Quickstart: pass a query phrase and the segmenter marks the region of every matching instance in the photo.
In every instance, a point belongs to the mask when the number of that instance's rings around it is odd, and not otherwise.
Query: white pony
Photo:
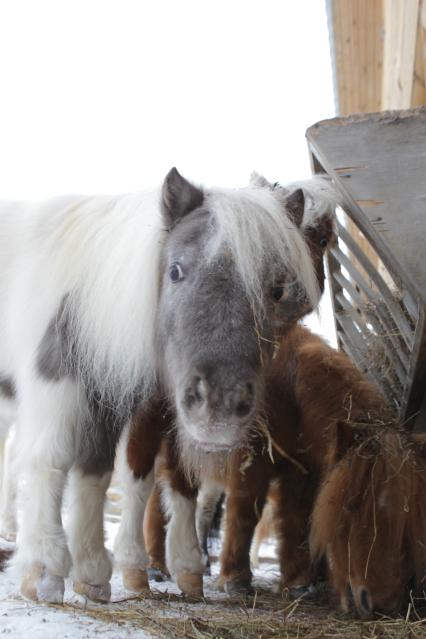
[[[246,434],[248,424],[261,401],[263,368],[272,355],[272,338],[277,326],[285,326],[288,307],[279,305],[293,294],[315,307],[319,294],[309,251],[292,210],[300,197],[297,191],[275,193],[259,184],[233,191],[218,189],[204,190],[191,185],[172,168],[160,190],[116,197],[66,197],[40,204],[2,203],[0,209],[0,376],[15,392],[17,427],[15,446],[20,472],[24,472],[22,520],[14,563],[22,575],[21,593],[34,600],[63,602],[64,579],[72,569],[75,591],[104,602],[110,598],[111,561],[104,547],[103,524],[104,495],[109,483],[118,437],[138,401],[148,401],[160,389],[174,402],[181,427],[199,442],[210,441],[212,434],[219,446],[227,447]],[[62,526],[61,510],[64,485],[69,480],[73,498],[67,537]],[[204,399],[213,388],[228,413]],[[203,355],[204,370],[191,349],[191,339],[196,341],[196,357]],[[209,352],[202,352],[209,338],[213,338]],[[215,382],[226,377],[226,391]],[[225,318],[233,321],[231,334]],[[189,310],[196,299],[196,314]],[[259,330],[266,340],[259,343]]]

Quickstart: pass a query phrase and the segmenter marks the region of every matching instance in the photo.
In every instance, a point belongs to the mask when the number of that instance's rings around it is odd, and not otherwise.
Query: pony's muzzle
[[[228,418],[246,420],[255,408],[256,398],[255,384],[251,381],[244,381],[236,383],[235,386],[228,390],[213,388],[205,378],[198,376],[194,377],[190,386],[185,389],[184,405],[187,412],[203,411],[211,413],[219,413]]]
[[[228,447],[236,446],[243,441],[246,428],[251,422],[255,414],[257,402],[255,382],[250,379],[240,380],[232,386],[227,388],[218,388],[209,383],[205,377],[195,375],[185,390],[183,400],[181,404],[184,414],[184,422],[191,436],[203,447],[208,447],[212,444]]]

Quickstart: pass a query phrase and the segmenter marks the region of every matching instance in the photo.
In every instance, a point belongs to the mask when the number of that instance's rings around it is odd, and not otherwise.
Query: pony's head
[[[364,618],[370,617],[374,611],[389,612],[399,609],[413,580],[421,581],[425,572],[425,549],[422,537],[417,536],[425,533],[425,509],[422,505],[426,478],[426,466],[416,444],[405,434],[393,429],[372,431],[356,428],[341,423],[337,425],[335,440],[331,444],[330,467],[317,497],[312,517],[311,548],[314,559],[326,558],[332,583],[339,594],[342,608],[348,611],[352,601],[358,614]]]
[[[188,442],[207,451],[227,449],[243,444],[263,397],[264,370],[273,356],[275,338],[309,310],[317,305],[322,287],[323,272],[317,268],[312,244],[318,239],[318,256],[325,249],[325,240],[314,237],[315,216],[306,216],[306,203],[303,190],[297,187],[290,190],[271,185],[257,176],[248,188],[233,190],[215,189],[205,190],[192,185],[173,168],[164,181],[161,205],[164,224],[168,232],[162,251],[160,294],[157,321],[157,350],[162,381],[175,406],[179,434]],[[327,202],[327,213],[331,220],[331,207]],[[304,226],[305,216],[309,222]]]

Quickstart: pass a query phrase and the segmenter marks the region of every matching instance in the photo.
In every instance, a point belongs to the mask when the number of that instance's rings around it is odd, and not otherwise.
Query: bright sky
[[[188,178],[210,185],[243,186],[254,169],[281,183],[310,176],[304,132],[311,123],[334,115],[331,69],[324,0],[29,0],[2,0],[0,7],[0,197],[35,198],[70,192],[97,193],[136,190],[158,184],[173,164]]]

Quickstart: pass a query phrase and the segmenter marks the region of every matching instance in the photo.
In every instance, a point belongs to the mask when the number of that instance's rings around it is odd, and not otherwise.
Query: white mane
[[[318,304],[320,292],[310,253],[301,233],[284,209],[282,204],[270,188],[255,187],[238,190],[215,190],[207,195],[206,204],[216,220],[216,232],[211,238],[206,250],[208,259],[212,259],[225,245],[232,253],[239,273],[256,308],[263,309],[264,303],[265,271],[272,268],[271,279],[278,281],[283,274],[290,274],[290,278],[297,281],[306,294],[313,307]],[[318,180],[311,180],[300,184],[305,193],[305,211],[302,227],[315,226],[319,219],[326,214],[333,215],[334,206],[331,190]]]
[[[155,365],[154,330],[159,291],[159,268],[161,248],[166,233],[163,229],[159,206],[160,195],[157,191],[114,198],[94,198],[88,200],[67,216],[51,237],[50,243],[56,271],[64,283],[67,296],[65,302],[70,334],[77,337],[78,364],[84,378],[94,380],[97,389],[101,390],[105,401],[114,396],[114,404],[133,394],[138,387],[148,396],[155,381]]]

